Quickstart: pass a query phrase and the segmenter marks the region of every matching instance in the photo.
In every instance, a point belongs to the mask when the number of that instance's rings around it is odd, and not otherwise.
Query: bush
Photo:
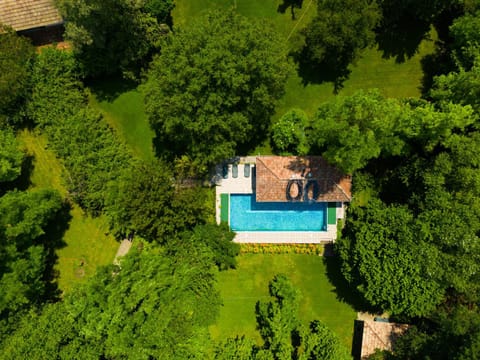
[[[241,243],[240,246],[240,253],[243,254],[249,253],[274,254],[301,254],[316,255],[321,256],[324,252],[324,244],[297,244],[293,243],[277,244],[255,243]]]

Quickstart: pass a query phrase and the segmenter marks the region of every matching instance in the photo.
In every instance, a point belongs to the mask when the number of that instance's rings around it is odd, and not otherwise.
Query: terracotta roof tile
[[[10,26],[15,30],[18,31],[62,23],[62,19],[52,0],[0,0],[0,23]]]
[[[328,164],[322,157],[318,156],[295,157],[295,156],[261,156],[256,158],[256,200],[260,202],[283,202],[287,201],[287,188],[289,181],[295,179],[299,180],[301,184],[305,185],[308,180],[313,180],[318,184],[319,194],[317,201],[346,202],[351,201],[351,177],[343,174],[334,167]]]

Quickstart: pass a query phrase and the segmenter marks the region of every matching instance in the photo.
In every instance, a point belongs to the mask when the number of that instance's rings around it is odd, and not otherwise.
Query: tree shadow
[[[396,63],[402,63],[414,56],[417,52],[420,44],[424,39],[429,39],[430,27],[430,23],[422,20],[417,19],[411,14],[406,13],[397,17],[393,20],[384,19],[382,23],[376,31],[376,41],[378,45],[378,49],[383,52],[382,57],[385,59],[395,58]]]
[[[31,175],[34,169],[34,155],[26,155],[22,162],[20,175],[14,180],[8,182],[0,183],[0,197],[4,195],[6,192],[11,191],[16,189],[22,191],[26,191],[31,184]]]
[[[434,83],[434,77],[444,74],[447,74],[453,71],[459,71],[448,47],[444,42],[438,41],[436,44],[434,53],[424,56],[421,60],[422,71],[423,73],[421,89],[422,97],[429,100],[429,93]]]
[[[340,265],[340,259],[336,256],[324,256],[323,261],[326,266],[327,276],[330,282],[335,288],[335,292],[339,301],[349,304],[356,311],[375,313],[379,313],[381,309],[373,307],[366,302],[361,294],[346,281],[341,272]]]
[[[277,12],[284,14],[288,8],[290,8],[291,16],[292,20],[295,20],[295,8],[301,9],[303,4],[303,0],[283,0],[283,3],[280,4],[277,9]]]
[[[302,80],[302,84],[305,86],[312,84],[332,83],[334,88],[333,93],[336,94],[343,88],[344,83],[348,78],[351,72],[349,68],[349,63],[345,64],[345,62],[332,56],[327,61],[323,61],[319,63],[311,60],[308,54],[308,50],[305,46],[299,54],[293,54],[293,58],[298,66],[298,74]]]
[[[102,77],[93,79],[86,81],[86,86],[90,88],[92,92],[98,101],[103,101],[112,102],[122,94],[128,91],[136,89],[138,87],[138,83],[132,80],[128,80],[124,78],[119,75],[115,76]]]
[[[70,203],[68,201],[64,201],[61,208],[54,217],[49,221],[44,230],[44,235],[43,235],[35,241],[44,246],[46,253],[46,264],[44,274],[44,279],[46,286],[45,297],[42,301],[56,301],[60,299],[61,293],[58,287],[57,280],[59,276],[58,272],[54,267],[58,260],[57,250],[62,248],[67,245],[64,240],[64,236],[69,227],[72,217],[70,212],[72,208]]]

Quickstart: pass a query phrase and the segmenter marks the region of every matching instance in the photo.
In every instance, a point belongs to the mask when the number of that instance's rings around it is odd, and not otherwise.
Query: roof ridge
[[[282,179],[275,174],[261,159],[261,157],[257,157],[257,160],[261,160],[260,161],[267,170],[272,174],[279,180],[281,181],[284,179]]]
[[[348,201],[351,201],[351,196],[348,196],[344,189],[340,186],[341,185],[332,179],[330,179],[335,185],[336,187],[340,189],[340,190]]]

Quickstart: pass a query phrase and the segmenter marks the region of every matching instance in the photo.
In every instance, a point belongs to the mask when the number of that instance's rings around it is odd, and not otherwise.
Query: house
[[[236,234],[235,241],[240,242],[273,243],[315,243],[332,242],[336,240],[338,220],[344,218],[346,205],[351,201],[351,177],[342,173],[319,156],[260,156],[239,158],[217,167],[216,185],[216,205],[217,223],[226,222]]]
[[[34,45],[43,45],[49,43],[62,41],[63,31],[63,20],[53,2],[53,0],[2,0],[0,3],[0,24],[6,25],[12,27],[19,34],[31,38]]]

